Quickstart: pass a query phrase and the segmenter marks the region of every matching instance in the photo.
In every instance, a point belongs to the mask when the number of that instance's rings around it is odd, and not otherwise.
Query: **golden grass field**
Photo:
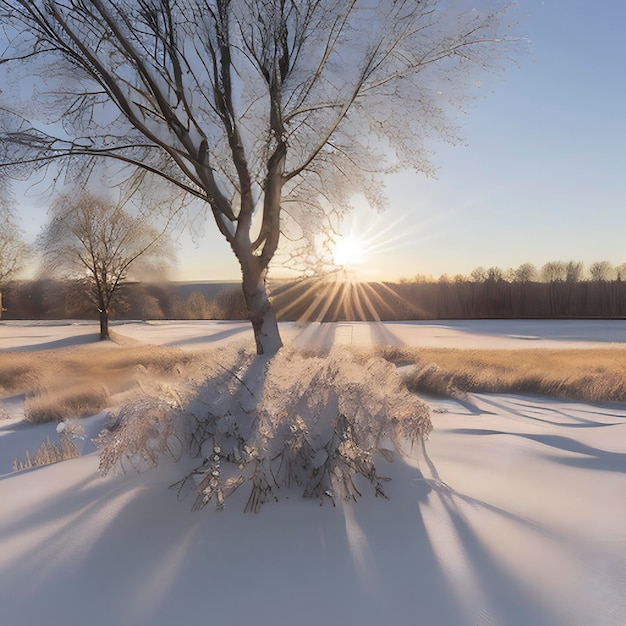
[[[406,384],[411,391],[451,396],[466,392],[508,393],[529,393],[585,401],[626,401],[626,348],[582,349],[467,350],[393,347],[369,349],[367,355],[375,353],[399,365],[412,366],[404,370]],[[148,377],[160,380],[188,380],[198,377],[207,363],[217,361],[213,351],[188,353],[178,348],[150,346],[123,346],[111,344],[33,352],[0,352],[0,399],[25,394],[25,415],[30,422],[60,421],[68,417],[94,414],[112,405],[112,397],[130,391]]]
[[[0,353],[0,398],[25,394],[25,418],[34,423],[60,421],[69,416],[83,416],[97,413],[110,406],[112,396],[134,389],[146,375],[158,379],[185,376],[190,365],[199,360],[199,355],[186,353],[177,348],[164,348],[156,346],[121,346],[111,343],[109,344],[66,349],[31,352],[12,352]]]
[[[530,393],[586,401],[626,401],[626,348],[585,349],[463,350],[427,348],[422,349],[389,348],[382,350],[383,356],[399,364],[415,364],[414,368],[407,374],[406,381],[411,390],[450,395],[459,392]]]

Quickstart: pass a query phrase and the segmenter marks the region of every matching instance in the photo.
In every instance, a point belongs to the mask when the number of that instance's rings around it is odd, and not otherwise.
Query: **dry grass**
[[[0,398],[21,394],[26,394],[25,413],[31,422],[59,421],[71,417],[94,414],[115,404],[121,393],[132,394],[149,381],[183,381],[198,377],[213,353],[187,353],[177,347],[98,345],[59,350],[28,352],[0,352]],[[533,393],[587,401],[626,401],[626,348],[550,350],[546,349],[504,350],[459,350],[423,348],[389,347],[372,350],[393,363],[416,365],[405,379],[410,390],[447,395],[468,392]]]
[[[40,387],[78,376],[95,380],[105,377],[109,379],[122,378],[137,366],[141,366],[157,374],[169,374],[178,366],[194,361],[194,355],[186,353],[177,348],[168,348],[153,346],[120,347],[112,345],[107,347],[103,346],[31,352],[0,352],[0,391],[16,393],[22,393]]]
[[[531,393],[585,401],[626,401],[626,348],[552,350],[548,349],[518,350],[483,350],[421,349],[392,348],[383,350],[383,356],[393,362],[400,364],[415,364],[415,368],[406,377],[407,386],[412,390],[447,395],[463,392]]]
[[[58,388],[46,389],[27,397],[25,401],[25,418],[32,423],[42,423],[54,421],[59,422],[69,417],[79,417],[96,414],[105,409],[110,401],[110,394],[106,385],[94,383],[90,385],[82,383],[75,387],[59,389]]]
[[[199,359],[196,355],[188,354],[177,348],[167,348],[151,346],[138,346],[122,347],[113,345],[48,351],[0,353],[0,398],[11,395],[26,394],[25,409],[26,418],[33,423],[60,421],[67,418],[94,414],[110,406],[113,396],[136,389],[146,379],[164,380],[186,376]]]
[[[24,458],[16,458],[13,463],[13,471],[20,471],[34,467],[38,467],[78,457],[80,454],[76,446],[72,440],[68,438],[61,438],[59,443],[52,442],[48,436],[33,457],[27,449]]]

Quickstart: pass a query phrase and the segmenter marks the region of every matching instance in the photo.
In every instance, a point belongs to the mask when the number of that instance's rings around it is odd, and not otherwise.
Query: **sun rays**
[[[291,281],[280,281],[271,286],[272,300],[279,319],[303,322],[359,321],[380,321],[386,319],[417,319],[427,317],[423,310],[394,290],[390,283],[368,278],[378,274],[377,257],[390,251],[409,244],[415,233],[399,220],[390,222],[382,219],[380,215],[371,215],[365,223],[353,219],[344,226],[342,233],[334,231],[329,233],[323,246],[321,267],[326,269],[316,274]]]
[[[359,280],[356,274],[347,269],[343,268],[323,275],[277,285],[272,290],[272,300],[280,319],[296,320],[300,322],[367,321],[380,321],[384,319],[398,319],[398,315],[407,319],[413,319],[424,317],[424,311],[395,291],[390,285],[383,282],[368,282]]]

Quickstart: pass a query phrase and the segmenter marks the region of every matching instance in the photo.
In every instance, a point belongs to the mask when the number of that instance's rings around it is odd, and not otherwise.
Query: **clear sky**
[[[364,207],[345,226],[369,240],[370,251],[360,273],[374,279],[390,279],[417,275],[467,274],[477,266],[509,268],[528,261],[538,266],[550,260],[577,260],[588,264],[603,259],[617,265],[626,262],[626,71],[623,45],[626,21],[626,2],[622,0],[520,0],[521,31],[531,40],[529,53],[520,59],[518,66],[508,66],[502,77],[487,77],[473,107],[459,121],[465,142],[462,146],[434,145],[437,180],[412,173],[396,174],[386,182],[391,208],[381,216]],[[239,278],[238,265],[210,222],[196,245],[183,235],[176,278],[180,280],[226,280]],[[24,227],[30,239],[42,220],[46,210],[25,211]]]

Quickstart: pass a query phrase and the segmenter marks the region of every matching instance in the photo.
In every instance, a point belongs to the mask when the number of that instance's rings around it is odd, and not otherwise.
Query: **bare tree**
[[[84,278],[88,284],[89,294],[98,311],[100,324],[100,340],[109,339],[109,318],[112,305],[118,296],[120,287],[132,271],[136,277],[147,271],[152,272],[161,270],[165,264],[173,260],[172,245],[164,229],[160,231],[149,225],[141,215],[133,216],[122,205],[84,192],[77,197],[62,194],[51,206],[51,220],[40,236],[38,243],[42,251],[45,267],[55,273],[76,279]]]
[[[552,316],[565,314],[566,305],[564,303],[565,298],[569,295],[571,285],[565,285],[567,274],[567,268],[566,263],[559,261],[551,261],[544,264],[541,268],[541,277],[544,282],[548,283],[549,305],[549,312]]]
[[[474,268],[470,274],[470,280],[474,283],[482,283],[486,282],[488,277],[488,273],[486,269],[482,266],[477,266],[479,267]]]
[[[532,281],[536,277],[537,273],[537,269],[533,264],[529,263],[523,263],[518,267],[511,272],[512,276],[514,282],[525,284]]]
[[[584,266],[582,262],[570,261],[566,263],[565,269],[566,277],[565,275],[566,282],[571,283],[575,283],[580,282],[583,274]]]
[[[541,277],[544,282],[553,283],[563,282],[566,280],[567,272],[566,264],[564,262],[556,261],[551,261],[544,264],[541,269]]]
[[[465,87],[475,79],[474,69],[490,68],[494,59],[507,57],[517,43],[507,36],[507,21],[499,0],[483,0],[484,10],[439,0],[17,0],[0,0],[5,42],[1,59],[6,71],[44,78],[36,88],[36,106],[22,105],[4,136],[11,146],[0,162],[9,167],[87,156],[86,167],[103,155],[140,169],[127,182],[135,186],[148,175],[162,177],[186,193],[207,203],[217,226],[239,261],[245,298],[259,353],[274,353],[281,345],[276,319],[266,293],[265,278],[282,232],[299,223],[301,236],[308,236],[325,211],[350,209],[354,193],[364,193],[374,206],[384,205],[378,174],[400,166],[420,171],[432,171],[422,143],[434,134],[450,141],[457,137],[447,111],[461,102]]]
[[[0,193],[2,197],[0,201],[0,318],[2,318],[3,307],[2,296],[2,290],[9,280],[21,270],[26,262],[31,248],[24,242],[21,231],[15,218],[14,214],[9,205],[10,197],[6,188],[0,184]]]
[[[10,214],[4,214],[0,219],[0,286],[4,285],[10,279],[21,270],[26,260],[28,252],[28,247],[22,238],[22,234],[19,227]]]
[[[502,269],[496,266],[491,266],[486,272],[486,282],[494,283],[498,283],[504,281],[504,273]]]
[[[598,282],[605,282],[611,279],[611,276],[614,272],[614,267],[610,262],[606,261],[599,261],[592,263],[589,267],[589,273],[591,277],[591,280]]]

